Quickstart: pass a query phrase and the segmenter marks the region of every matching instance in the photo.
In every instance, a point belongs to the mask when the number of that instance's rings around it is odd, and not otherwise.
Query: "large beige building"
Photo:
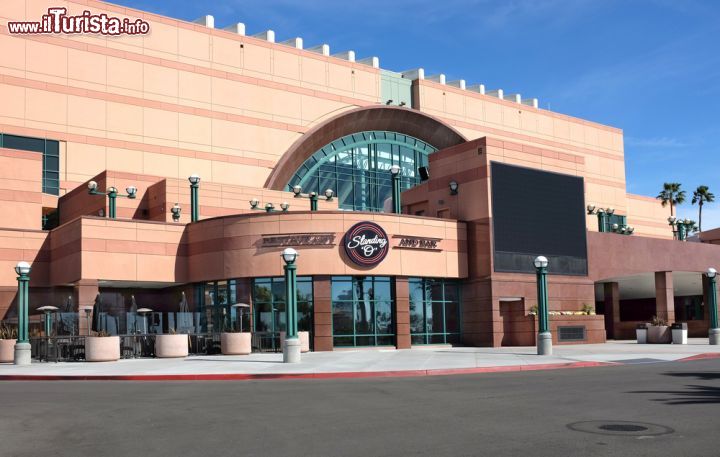
[[[70,295],[79,308],[91,306],[99,292],[121,308],[133,294],[160,309],[171,310],[180,291],[185,291],[198,312],[233,300],[253,302],[253,330],[278,330],[282,326],[272,311],[259,311],[257,292],[283,272],[277,245],[266,241],[271,236],[307,234],[330,234],[323,245],[301,240],[298,275],[312,279],[308,326],[317,350],[349,345],[394,345],[405,348],[412,342],[458,342],[494,345],[520,343],[534,330],[527,314],[534,302],[534,276],[528,272],[498,269],[495,248],[491,168],[504,164],[578,179],[581,205],[564,208],[582,215],[585,268],[551,277],[551,307],[559,311],[580,311],[583,304],[605,304],[605,316],[566,316],[586,327],[587,340],[604,340],[607,328],[633,328],[620,320],[622,277],[654,279],[651,299],[672,280],[672,271],[683,267],[694,282],[712,259],[720,261],[716,247],[699,244],[695,263],[676,267],[670,262],[624,258],[621,251],[641,245],[680,255],[691,247],[675,241],[666,220],[670,213],[653,198],[626,193],[623,130],[538,108],[537,100],[416,70],[395,72],[378,59],[295,38],[279,43],[271,30],[248,37],[241,23],[218,30],[210,17],[191,23],[93,0],[6,0],[0,7],[0,174],[0,211],[4,216],[0,232],[0,315],[12,316],[16,286],[13,268],[18,259],[33,262],[31,305],[36,306]],[[10,33],[9,22],[38,21],[55,7],[67,8],[66,16],[81,16],[83,11],[149,23],[148,34],[109,36],[98,34]],[[368,269],[349,262],[339,240],[353,224],[372,220],[386,231],[391,249],[385,261]],[[368,280],[375,291],[387,286],[388,322],[373,319],[374,330],[360,331],[355,316],[349,333],[343,299],[356,311],[359,297],[340,299],[334,287],[357,290],[358,282]],[[428,331],[428,316],[412,293],[434,281],[442,285],[448,299],[422,298],[463,309],[452,330]],[[117,219],[108,218],[108,200],[86,191],[92,179],[100,190],[136,186],[138,199],[118,198]],[[403,215],[378,214],[389,207],[391,165],[401,166]],[[295,184],[306,192],[333,189],[333,200],[321,199],[319,212],[307,212],[307,202],[293,197]],[[582,209],[588,204],[615,211],[607,220],[608,231],[634,228],[633,236],[598,232],[598,218]],[[190,223],[190,191],[187,178],[194,173],[200,176],[199,221]],[[676,315],[672,292],[652,306],[651,314]],[[289,211],[261,212],[250,209],[249,199],[276,205],[289,201]],[[434,249],[414,249],[406,243],[436,240]],[[612,271],[598,246],[608,249],[610,264],[626,263]],[[174,222],[171,209],[178,202],[181,218]],[[460,185],[457,193],[447,191],[450,181]],[[391,338],[377,336],[383,324]],[[649,257],[650,251],[636,251],[635,257]],[[691,295],[704,294],[695,286]]]

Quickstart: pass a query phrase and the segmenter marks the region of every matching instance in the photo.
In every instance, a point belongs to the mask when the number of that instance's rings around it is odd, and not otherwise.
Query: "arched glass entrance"
[[[305,192],[315,191],[322,195],[326,188],[335,191],[340,209],[363,211],[383,211],[385,201],[391,197],[391,184],[390,167],[396,164],[401,167],[401,189],[406,190],[420,183],[417,169],[428,164],[427,156],[438,149],[416,138],[396,132],[380,131],[364,131],[339,138],[323,147],[306,160],[293,176],[287,186],[288,191],[299,184]]]

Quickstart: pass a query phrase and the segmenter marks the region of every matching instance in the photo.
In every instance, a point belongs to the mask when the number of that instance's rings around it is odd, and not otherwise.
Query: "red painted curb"
[[[562,369],[607,366],[618,365],[608,362],[571,362],[565,363],[484,367],[449,369],[409,370],[366,372],[295,373],[280,374],[217,374],[141,375],[39,375],[0,375],[0,381],[228,381],[253,380],[330,379],[375,378],[437,376],[488,373]]]
[[[704,354],[700,354],[680,359],[677,361],[683,362],[697,360],[713,359],[720,358],[720,353],[702,353]]]

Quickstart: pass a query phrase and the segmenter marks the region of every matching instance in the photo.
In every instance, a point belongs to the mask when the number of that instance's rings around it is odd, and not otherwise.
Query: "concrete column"
[[[409,284],[407,278],[397,277],[395,281],[395,302],[396,344],[397,349],[409,349],[411,346],[411,340],[409,320]]]
[[[608,339],[613,339],[616,337],[618,326],[620,322],[620,308],[619,285],[617,282],[603,283],[604,291],[604,314],[606,333]]]
[[[313,304],[314,342],[314,351],[333,351],[332,326],[331,280],[329,276],[315,276],[313,283],[314,300]]]
[[[672,272],[655,272],[655,279],[656,307],[655,313],[657,317],[666,320],[668,324],[674,323],[675,319],[674,296],[674,290]]]
[[[79,335],[88,335],[88,319],[85,310],[93,307],[96,297],[99,292],[98,280],[81,280],[74,284],[73,295],[73,300],[77,305],[77,310],[79,313]],[[92,313],[89,318],[92,320]]]

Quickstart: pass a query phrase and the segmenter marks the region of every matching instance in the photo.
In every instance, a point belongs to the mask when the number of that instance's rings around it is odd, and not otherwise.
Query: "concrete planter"
[[[95,337],[89,336],[85,338],[85,360],[89,362],[97,362],[116,361],[120,359],[120,340],[119,336]]]
[[[155,356],[159,358],[174,358],[187,357],[189,353],[189,343],[187,334],[165,334],[161,335],[156,335],[155,346]]]
[[[309,336],[309,332],[305,331],[298,331],[298,337],[300,341],[301,349],[301,353],[305,353],[310,351]],[[280,332],[281,348],[284,347],[285,336],[285,332]]]
[[[16,343],[16,339],[0,339],[0,363],[10,363],[14,362],[14,347]]]
[[[251,333],[247,332],[240,332],[238,333],[221,333],[221,352],[225,355],[247,355],[252,352],[251,337]]]
[[[650,325],[648,327],[647,342],[653,344],[667,344],[672,342],[672,335],[669,326],[658,326]]]

